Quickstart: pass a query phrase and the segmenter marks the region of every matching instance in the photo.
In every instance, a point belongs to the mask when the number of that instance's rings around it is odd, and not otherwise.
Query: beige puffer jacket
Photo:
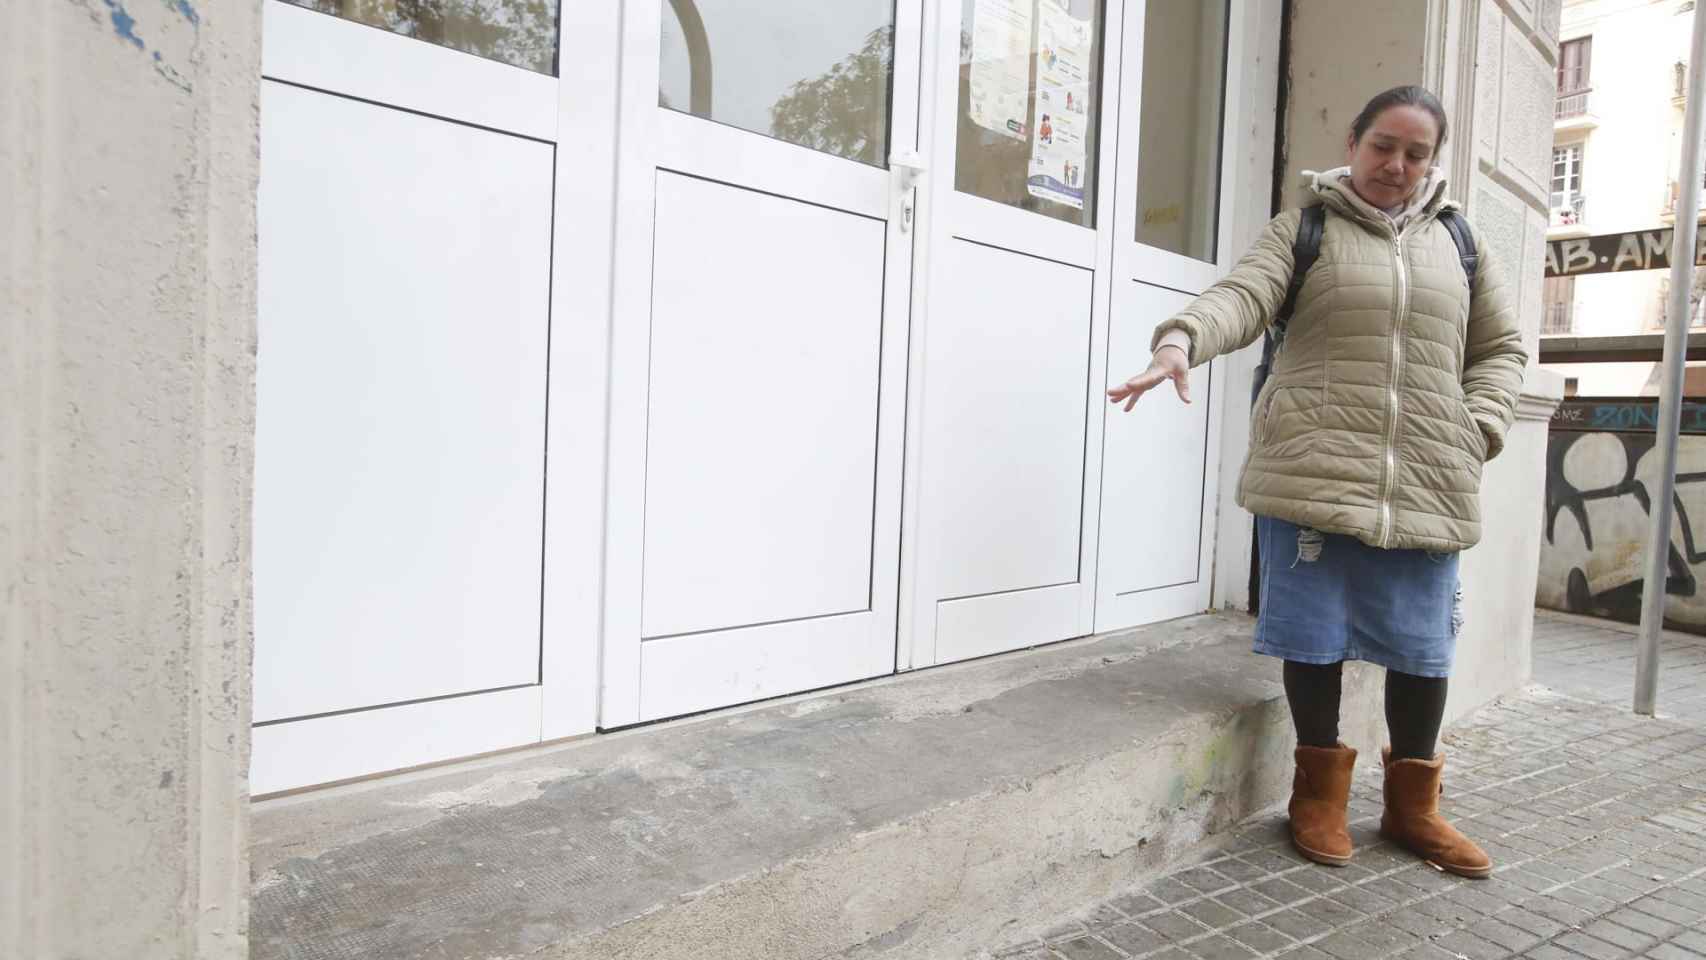
[[[1450,232],[1435,217],[1448,206],[1443,179],[1431,179],[1398,225],[1353,193],[1344,168],[1314,176],[1309,192],[1328,208],[1319,258],[1304,280],[1283,347],[1252,412],[1250,449],[1240,481],[1237,502],[1250,511],[1327,532],[1351,535],[1376,547],[1456,551],[1474,545],[1480,538],[1479,487],[1483,462],[1500,453],[1522,383],[1527,359],[1512,298],[1483,241],[1476,240],[1480,259],[1472,297]],[[1250,252],[1225,277],[1156,330],[1155,343],[1175,328],[1189,335],[1192,367],[1252,343],[1268,328],[1287,291],[1300,212],[1291,209],[1272,220]]]

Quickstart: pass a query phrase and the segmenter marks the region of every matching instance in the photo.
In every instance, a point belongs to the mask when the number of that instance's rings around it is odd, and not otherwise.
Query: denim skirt
[[[1441,678],[1450,674],[1461,617],[1458,553],[1377,549],[1353,537],[1317,532],[1270,517],[1256,518],[1261,562],[1260,606],[1253,650],[1258,653],[1317,665],[1357,659],[1413,675]]]

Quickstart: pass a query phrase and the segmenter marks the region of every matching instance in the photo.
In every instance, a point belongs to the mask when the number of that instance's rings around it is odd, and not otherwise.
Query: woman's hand
[[[1130,379],[1120,386],[1107,391],[1111,403],[1125,402],[1124,410],[1128,412],[1133,409],[1139,397],[1165,380],[1172,380],[1180,399],[1186,403],[1190,403],[1188,376],[1189,372],[1189,361],[1183,349],[1174,345],[1165,345],[1155,353],[1147,370],[1141,374]]]

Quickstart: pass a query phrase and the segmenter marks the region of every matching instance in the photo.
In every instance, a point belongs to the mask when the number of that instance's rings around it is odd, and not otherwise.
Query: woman
[[[1392,745],[1383,754],[1385,805],[1380,834],[1456,875],[1485,878],[1492,870],[1488,855],[1437,814],[1443,758],[1435,753],[1459,623],[1458,553],[1480,539],[1478,493],[1482,464],[1500,452],[1527,364],[1513,303],[1482,244],[1472,292],[1457,247],[1438,214],[1453,207],[1434,161],[1447,135],[1447,120],[1437,98],[1422,88],[1405,85],[1375,96],[1355,119],[1347,141],[1347,166],[1310,177],[1309,201],[1327,208],[1319,256],[1307,273],[1269,380],[1258,398],[1237,501],[1257,516],[1262,576],[1255,652],[1284,658],[1283,679],[1298,741],[1290,820],[1292,841],[1303,856],[1340,867],[1352,856],[1346,809],[1356,752],[1337,739],[1342,661],[1359,658],[1386,667],[1385,710]],[[1300,210],[1278,216],[1229,275],[1156,330],[1150,368],[1108,393],[1129,411],[1140,395],[1168,379],[1188,403],[1188,369],[1260,339],[1283,302],[1291,275]]]

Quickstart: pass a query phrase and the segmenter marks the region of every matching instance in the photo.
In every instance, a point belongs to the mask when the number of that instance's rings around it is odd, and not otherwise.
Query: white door
[[[894,667],[901,463],[912,246],[908,169],[891,167],[891,155],[912,153],[916,137],[918,5],[881,0],[638,0],[626,6],[612,350],[610,480],[601,726],[612,727],[889,673]]]
[[[1235,72],[1260,66],[1236,62],[1229,73],[1226,49],[1242,49],[1242,31],[1251,14],[1247,0],[1188,3],[1130,0],[1124,25],[1119,167],[1111,179],[1119,201],[1115,204],[1112,306],[1105,390],[1146,368],[1154,329],[1225,272],[1232,250],[1228,239],[1232,203],[1222,203],[1230,165],[1224,118],[1240,116],[1236,93],[1247,86]],[[1095,629],[1105,631],[1202,611],[1210,607],[1214,507],[1219,464],[1218,426],[1226,403],[1246,410],[1249,398],[1227,397],[1218,382],[1219,361],[1193,372],[1191,406],[1181,405],[1169,384],[1143,399],[1130,414],[1101,403],[1105,426],[1101,489],[1101,536]]]
[[[1104,90],[1115,88],[1118,63],[1103,38],[1120,36],[1121,4],[1095,0],[967,0],[937,4],[947,24],[936,33],[932,165],[936,168],[923,225],[930,235],[928,304],[916,317],[908,473],[909,588],[902,666],[924,666],[1087,634],[1093,621],[1099,426],[1112,216],[1113,111],[1105,109]]]
[[[254,544],[256,626],[253,791],[263,793],[539,741],[544,697],[541,628],[547,363],[559,92],[555,69],[558,24],[553,0],[401,7],[324,0],[265,5],[261,135],[258,393]]]

